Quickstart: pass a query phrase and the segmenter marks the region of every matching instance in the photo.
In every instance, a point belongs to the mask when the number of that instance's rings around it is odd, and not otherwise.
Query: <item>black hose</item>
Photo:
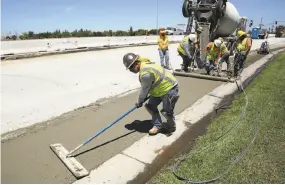
[[[247,145],[247,146],[239,155],[235,156],[234,160],[231,161],[231,163],[227,169],[223,172],[214,177],[214,178],[206,180],[194,180],[179,176],[176,172],[176,171],[182,163],[183,162],[190,156],[195,152],[192,152],[185,156],[173,166],[172,171],[172,172],[176,177],[178,179],[182,181],[184,181],[188,183],[199,184],[210,183],[216,181],[221,178],[229,172],[234,165],[240,161],[249,150],[252,146],[254,142],[257,137],[258,131],[258,122],[260,117],[260,113],[259,113],[255,120],[254,133],[252,141]],[[240,124],[246,113],[246,112],[248,105],[248,97],[243,87],[241,81],[241,86],[239,86],[237,82],[236,80],[236,84],[239,90],[245,94],[245,104],[242,111],[240,118],[235,122],[232,127],[223,134],[214,140],[214,142],[216,142],[227,135],[227,134],[236,129],[239,124]],[[200,150],[199,152],[203,151],[211,147],[212,143],[205,147]],[[219,109],[221,108],[220,106]]]

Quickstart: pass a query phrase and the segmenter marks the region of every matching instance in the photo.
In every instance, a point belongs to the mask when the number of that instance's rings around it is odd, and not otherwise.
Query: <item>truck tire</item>
[[[186,18],[190,17],[190,13],[191,14],[188,9],[189,5],[190,4],[188,0],[184,0],[184,2],[182,8],[182,13],[185,18]]]
[[[218,0],[217,4],[216,5],[216,15],[218,19],[224,16],[224,10],[226,10],[222,7],[225,7],[223,6],[227,4],[224,3],[224,0]]]

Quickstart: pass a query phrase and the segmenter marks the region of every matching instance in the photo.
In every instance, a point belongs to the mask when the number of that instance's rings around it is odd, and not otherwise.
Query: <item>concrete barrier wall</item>
[[[55,51],[69,49],[74,49],[84,47],[102,47],[106,46],[127,45],[137,44],[152,43],[157,43],[157,36],[135,36],[133,37],[89,37],[71,38],[49,39],[26,40],[12,41],[5,41],[1,42],[1,55],[8,54],[15,54],[22,53],[37,52],[44,51],[48,52],[51,51]],[[183,35],[175,36],[169,36],[169,41],[180,41],[184,37]]]

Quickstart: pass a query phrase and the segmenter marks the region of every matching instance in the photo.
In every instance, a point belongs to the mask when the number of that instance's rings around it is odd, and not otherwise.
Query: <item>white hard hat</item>
[[[193,42],[194,42],[196,38],[196,34],[191,34],[193,33],[189,34],[189,39]]]
[[[216,47],[220,47],[222,43],[222,41],[218,39],[216,39],[215,38],[214,43]]]

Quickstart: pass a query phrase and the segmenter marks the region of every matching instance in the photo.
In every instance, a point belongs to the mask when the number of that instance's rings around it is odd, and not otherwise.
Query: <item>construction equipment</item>
[[[247,23],[247,18],[243,17],[240,17],[239,13],[234,5],[226,0],[184,0],[182,8],[182,12],[184,17],[188,18],[188,23],[186,32],[189,33],[194,29],[198,35],[200,43],[199,42],[199,47],[201,59],[206,59],[206,53],[205,49],[204,49],[209,42],[213,42],[217,38],[221,37],[232,55],[236,52],[235,49],[236,41],[237,39],[236,34],[238,30],[246,31]],[[249,24],[249,27],[251,27],[253,23],[252,19]],[[218,80],[221,77],[210,77]],[[175,75],[181,75],[178,73]],[[201,78],[205,78],[202,75]],[[202,31],[199,33],[200,29]]]
[[[104,128],[91,137],[86,140],[86,141],[75,148],[69,152],[65,149],[62,144],[58,143],[54,144],[51,144],[50,147],[53,151],[58,157],[66,166],[77,179],[79,179],[88,175],[89,175],[89,171],[84,168],[75,158],[72,154],[101,134],[116,123],[133,111],[138,107],[135,106],[114,121]],[[145,99],[145,101],[149,99],[149,97]]]

